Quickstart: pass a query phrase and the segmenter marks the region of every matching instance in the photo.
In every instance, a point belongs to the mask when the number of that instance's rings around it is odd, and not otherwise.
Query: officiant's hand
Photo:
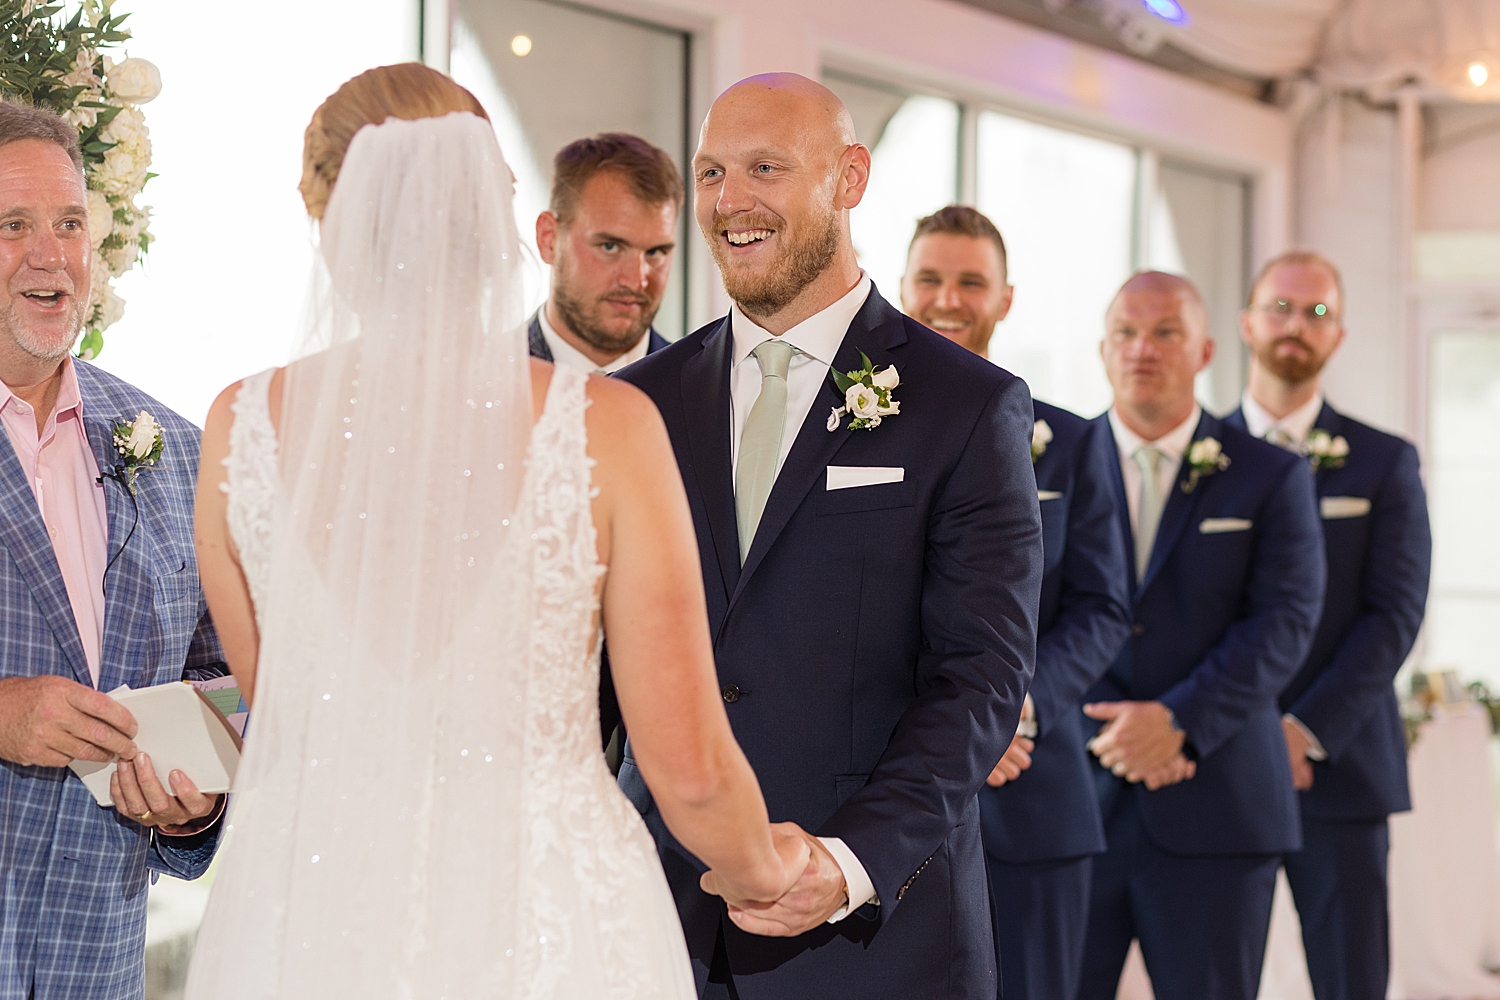
[[[1016,780],[1022,772],[1031,766],[1032,760],[1030,755],[1034,748],[1034,741],[1017,734],[1002,757],[986,780],[987,784],[992,787],[1000,787],[1010,781]]]
[[[138,726],[130,712],[109,696],[62,676],[49,675],[34,677],[14,677],[0,680],[0,759],[28,766],[63,767],[76,760],[106,763],[118,756],[133,757],[137,749],[132,741]]]
[[[1160,771],[1182,752],[1186,733],[1174,726],[1171,710],[1160,702],[1128,701],[1086,704],[1083,709],[1086,716],[1107,723],[1087,745],[1104,767],[1132,782],[1139,782]]]
[[[144,826],[156,826],[166,836],[183,836],[199,832],[212,822],[202,822],[218,809],[221,796],[202,794],[184,772],[175,769],[168,777],[175,795],[163,788],[147,755],[139,752],[133,761],[120,760],[111,779],[111,795],[117,810]]]
[[[803,871],[784,895],[772,903],[729,903],[728,914],[736,925],[747,932],[764,936],[783,937],[797,936],[823,924],[848,902],[848,892],[842,869],[821,841],[792,824],[778,824],[795,829],[807,846],[809,859]]]

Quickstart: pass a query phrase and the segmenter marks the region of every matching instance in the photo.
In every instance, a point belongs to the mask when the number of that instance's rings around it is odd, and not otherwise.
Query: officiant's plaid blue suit
[[[205,872],[218,842],[218,826],[194,838],[155,838],[145,828],[98,805],[70,769],[0,764],[0,1000],[113,1000],[143,996],[147,889],[155,871],[192,879]],[[193,510],[199,435],[197,428],[133,387],[84,363],[75,362],[87,435],[101,471],[113,469],[118,459],[111,440],[112,423],[148,409],[163,427],[165,448],[159,467],[138,474],[136,505],[121,484],[105,479],[109,559],[99,689],[134,688],[227,673],[199,585],[193,540]],[[49,536],[27,478],[7,438],[0,434],[0,677],[62,676],[92,686],[84,651]],[[130,536],[136,506],[140,522]]]

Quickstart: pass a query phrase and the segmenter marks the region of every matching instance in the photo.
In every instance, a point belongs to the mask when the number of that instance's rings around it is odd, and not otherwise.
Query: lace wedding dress
[[[261,640],[254,705],[210,902],[198,937],[186,995],[194,1000],[349,997],[360,1000],[687,999],[696,993],[677,914],[649,833],[608,772],[598,741],[599,580],[585,419],[586,377],[559,366],[534,426],[525,345],[493,277],[514,278],[514,226],[472,248],[510,184],[487,122],[458,115],[368,127],[354,137],[324,222],[322,254],[332,275],[375,273],[380,287],[357,286],[364,327],[288,368],[279,440],[267,408],[271,371],[245,379],[235,401],[226,469],[227,520],[251,595]],[[453,221],[425,252],[377,254],[403,221]],[[463,158],[478,148],[481,179],[462,177]],[[358,267],[346,263],[354,235],[362,241]]]

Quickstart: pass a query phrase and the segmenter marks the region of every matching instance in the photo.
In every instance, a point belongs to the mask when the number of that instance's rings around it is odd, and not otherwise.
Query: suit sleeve
[[[986,404],[929,516],[921,609],[922,637],[915,672],[917,696],[900,718],[886,750],[866,786],[849,798],[817,834],[842,839],[866,868],[887,920],[908,885],[958,824],[1013,735],[1033,670],[1042,562],[1040,517],[1029,453],[1033,418],[1029,393],[1023,381],[1012,377],[998,387]]]
[[[1425,494],[1419,472],[1419,461],[1415,448],[1406,443],[1373,498],[1367,561],[1361,581],[1361,612],[1346,633],[1328,666],[1288,710],[1315,735],[1330,759],[1336,761],[1390,691],[1394,678],[1413,646],[1424,615],[1429,583],[1432,544]]]
[[[1258,513],[1259,533],[1244,594],[1243,612],[1185,679],[1170,689],[1160,699],[1173,713],[1199,757],[1211,754],[1238,732],[1253,710],[1273,701],[1304,661],[1319,621],[1326,581],[1326,564],[1311,469],[1304,460],[1285,463],[1286,469]]]
[[[1045,738],[1050,728],[1068,713],[1077,711],[1082,698],[1103,676],[1129,636],[1127,558],[1108,478],[1110,472],[1107,455],[1099,448],[1096,428],[1091,427],[1088,436],[1079,446],[1068,516],[1059,612],[1052,626],[1037,639],[1035,675],[1030,690],[1036,709],[1039,738]]]

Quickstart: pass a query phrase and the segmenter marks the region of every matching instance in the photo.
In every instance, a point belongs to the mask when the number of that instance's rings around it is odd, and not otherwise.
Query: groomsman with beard
[[[1312,649],[1280,699],[1286,747],[1301,806],[1302,850],[1285,855],[1284,865],[1300,917],[1310,977],[1317,1000],[1384,1000],[1389,978],[1387,855],[1389,848],[1388,815],[1410,809],[1404,731],[1392,680],[1412,648],[1424,614],[1430,572],[1431,538],[1417,451],[1410,443],[1342,415],[1323,400],[1320,372],[1344,339],[1342,282],[1337,267],[1316,253],[1291,252],[1269,262],[1258,277],[1240,324],[1253,361],[1242,405],[1225,422],[1306,456],[1315,472],[1328,570],[1327,596]]]
[[[551,268],[550,296],[529,322],[530,355],[590,373],[611,374],[668,344],[651,326],[669,284],[684,193],[682,178],[668,154],[635,135],[607,132],[571,143],[556,153],[549,208],[536,218],[536,240],[540,256]]]
[[[1104,724],[1091,741],[1108,850],[1094,862],[1089,925],[1079,1000],[1113,1000],[1131,939],[1139,940],[1157,1000],[1254,1000],[1259,984],[1276,876],[1283,855],[1300,847],[1300,826],[1277,698],[1307,657],[1321,609],[1326,571],[1309,463],[1205,413],[1193,398],[1194,378],[1213,358],[1206,311],[1197,290],[1184,278],[1147,271],[1129,279],[1108,308],[1102,354],[1114,394],[1114,405],[1095,422],[1116,446],[1111,472],[1123,534],[1131,540],[1131,639],[1088,697],[1083,712]]]
[[[721,887],[667,832],[628,753],[619,778],[655,835],[703,996],[777,999],[918,996],[994,1000],[997,986],[977,794],[1014,734],[1033,663],[1043,544],[1029,456],[1032,405],[1023,381],[965,351],[890,307],[857,265],[849,217],[864,195],[871,162],[841,101],[823,86],[790,73],[744,80],[718,97],[703,126],[694,165],[697,216],[734,304],[730,314],[622,372],[658,404],[677,455],[696,525],[720,683],[732,726],[761,783],[771,815],[805,829],[813,860],[791,893],[770,907],[749,909],[709,894]],[[838,374],[866,371],[859,385],[837,385]]]
[[[993,907],[1002,996],[1009,1000],[1071,1000],[1077,990],[1087,924],[1092,855],[1103,852],[1105,841],[1083,733],[1082,696],[1107,670],[1129,635],[1127,558],[1110,488],[1112,446],[1096,424],[1058,407],[1034,400],[1033,461],[1043,528],[1044,567],[1035,674],[1024,708],[1022,727],[980,793],[982,827]],[[917,223],[900,292],[904,312],[982,357],[1012,301],[1004,239],[991,221],[970,206],[951,205]]]

